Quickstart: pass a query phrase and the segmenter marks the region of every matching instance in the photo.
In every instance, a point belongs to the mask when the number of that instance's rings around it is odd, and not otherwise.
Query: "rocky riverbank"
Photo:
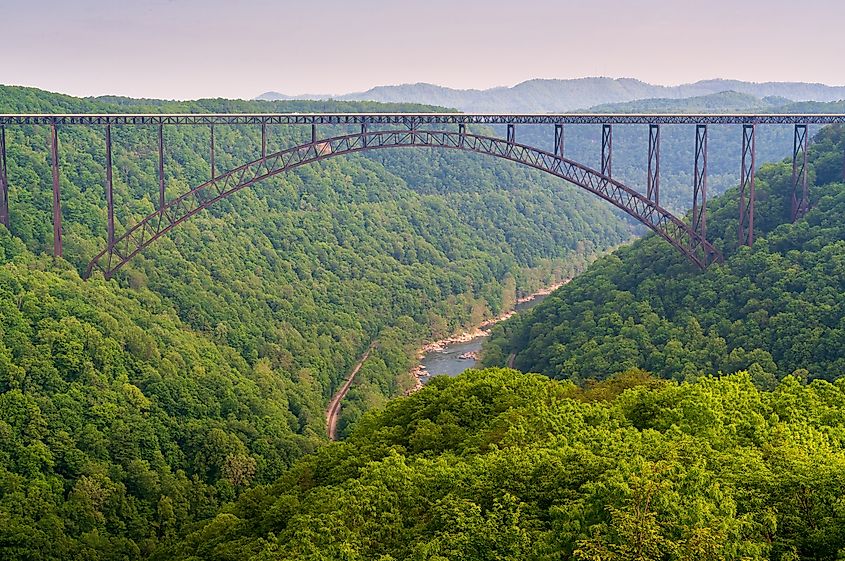
[[[417,351],[417,365],[411,370],[410,374],[414,379],[414,386],[406,393],[412,393],[420,389],[423,384],[423,379],[427,378],[430,374],[422,363],[422,361],[426,354],[433,352],[442,352],[452,345],[467,343],[479,338],[489,336],[491,328],[496,324],[510,318],[520,312],[512,310],[496,317],[487,320],[472,328],[440,340],[427,343]],[[526,296],[517,299],[517,305],[528,303],[540,297],[544,297],[566,284],[571,279],[567,279],[561,282],[551,285]]]

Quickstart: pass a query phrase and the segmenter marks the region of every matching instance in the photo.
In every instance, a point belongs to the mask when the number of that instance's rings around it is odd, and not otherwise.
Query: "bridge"
[[[273,176],[307,164],[342,155],[381,149],[425,147],[469,151],[519,163],[565,180],[613,204],[655,232],[702,270],[723,256],[707,239],[707,147],[709,125],[741,125],[742,137],[739,201],[738,243],[751,246],[754,240],[756,127],[768,125],[794,125],[792,168],[792,221],[802,217],[809,208],[807,154],[810,125],[845,124],[845,114],[512,114],[406,113],[136,114],[0,114],[0,222],[9,227],[8,179],[6,157],[6,127],[42,126],[51,128],[49,148],[52,173],[53,255],[62,256],[60,165],[58,154],[59,130],[71,126],[102,127],[105,139],[104,199],[107,210],[106,247],[91,260],[86,271],[86,278],[99,269],[107,279],[153,242],[204,209],[242,189]],[[116,126],[157,126],[158,204],[156,210],[118,236],[115,231],[113,191],[111,129]],[[694,125],[695,131],[692,149],[694,162],[690,219],[686,222],[660,205],[660,130],[665,125]],[[210,174],[209,180],[170,200],[166,200],[164,168],[164,126],[208,126]],[[613,125],[641,125],[648,128],[646,188],[639,189],[612,178]],[[261,130],[260,151],[252,161],[218,174],[215,165],[214,126],[249,125]],[[565,129],[567,125],[601,126],[601,165],[597,170],[565,157]],[[271,153],[266,150],[269,126],[311,126],[311,141]],[[554,128],[553,144],[545,149],[516,141],[516,126],[545,126]],[[505,125],[505,138],[468,133],[467,125]],[[318,132],[328,126],[342,127],[342,134],[322,137]]]

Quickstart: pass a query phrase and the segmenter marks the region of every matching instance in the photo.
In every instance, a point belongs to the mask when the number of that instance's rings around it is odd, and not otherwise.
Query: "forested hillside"
[[[255,482],[274,480],[295,458],[315,448],[322,439],[319,423],[322,402],[318,391],[275,368],[266,357],[249,364],[236,350],[188,328],[165,299],[149,290],[122,290],[112,284],[81,282],[74,270],[56,270],[49,257],[35,257],[5,231],[0,233],[0,372],[0,554],[3,559],[137,559],[161,540],[180,534],[187,523],[213,515],[221,505]]]
[[[255,484],[274,480],[295,459],[324,440],[324,405],[361,351],[375,339],[378,343],[345,410],[342,428],[367,409],[406,388],[412,351],[427,337],[443,335],[511,306],[519,293],[572,274],[597,252],[629,238],[632,229],[605,205],[571,187],[512,165],[460,154],[417,152],[330,160],[245,190],[182,225],[134,260],[113,280],[82,281],[78,274],[105,243],[103,130],[63,126],[59,130],[65,259],[54,261],[48,254],[52,245],[50,174],[46,128],[7,128],[11,229],[0,228],[0,510],[0,559],[140,559]],[[427,107],[315,102],[268,103],[211,100],[183,103],[118,98],[80,99],[25,88],[1,87],[0,112],[360,111],[433,110]],[[154,209],[157,193],[155,128],[113,128],[118,233]],[[165,129],[167,194],[172,198],[209,177],[206,128]],[[259,129],[215,127],[218,171],[250,160],[259,153]],[[272,127],[269,150],[304,141],[311,130]]]
[[[681,384],[657,381],[636,370],[584,391],[569,383],[508,370],[467,371],[457,378],[437,377],[414,396],[394,400],[382,411],[361,421],[349,441],[329,446],[299,462],[272,485],[252,489],[181,542],[154,555],[155,560],[433,560],[726,561],[838,560],[845,552],[845,510],[843,506],[845,455],[845,385],[818,380],[807,386],[788,376],[773,392],[759,390],[745,373]]]
[[[815,139],[810,149],[811,209],[804,219],[789,224],[791,167],[786,163],[765,166],[757,176],[756,242],[753,249],[737,248],[737,193],[735,189],[713,201],[708,219],[709,236],[725,250],[726,262],[701,273],[692,270],[681,257],[651,235],[596,262],[589,270],[524,316],[501,325],[485,352],[486,364],[502,364],[514,352],[516,368],[580,382],[591,379],[602,379],[618,371],[638,366],[664,378],[687,381],[704,374],[748,369],[756,384],[769,388],[786,375],[793,373],[801,379],[835,379],[845,372],[845,225],[845,185],[842,181],[845,134],[842,128],[825,128]]]

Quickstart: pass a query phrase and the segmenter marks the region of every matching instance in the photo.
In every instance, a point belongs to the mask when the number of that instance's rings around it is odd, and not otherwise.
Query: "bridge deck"
[[[756,124],[763,125],[779,124],[783,125],[796,124],[821,125],[845,123],[845,114],[742,114],[738,113],[716,114],[595,114],[581,113],[559,114],[550,113],[536,114],[529,113],[513,114],[483,113],[296,113],[138,114],[123,113],[119,114],[0,114],[0,125],[236,125],[345,125],[349,124],[418,125],[441,124],[449,125],[468,124],[514,124],[535,125],[558,124],[640,124],[693,125],[697,124],[728,125]]]

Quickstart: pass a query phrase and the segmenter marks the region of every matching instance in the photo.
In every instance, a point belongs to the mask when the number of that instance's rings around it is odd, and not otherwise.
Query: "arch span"
[[[86,270],[87,278],[96,267],[108,278],[146,247],[181,223],[218,201],[250,185],[300,166],[330,158],[370,150],[406,147],[446,148],[480,153],[519,163],[564,179],[606,200],[635,218],[671,244],[697,266],[702,269],[715,260],[721,260],[721,254],[696,231],[677,217],[633,189],[582,164],[533,147],[497,138],[470,134],[462,131],[403,130],[399,131],[369,131],[319,140],[289,148],[250,162],[219,175],[171,201],[133,226],[92,259]]]

